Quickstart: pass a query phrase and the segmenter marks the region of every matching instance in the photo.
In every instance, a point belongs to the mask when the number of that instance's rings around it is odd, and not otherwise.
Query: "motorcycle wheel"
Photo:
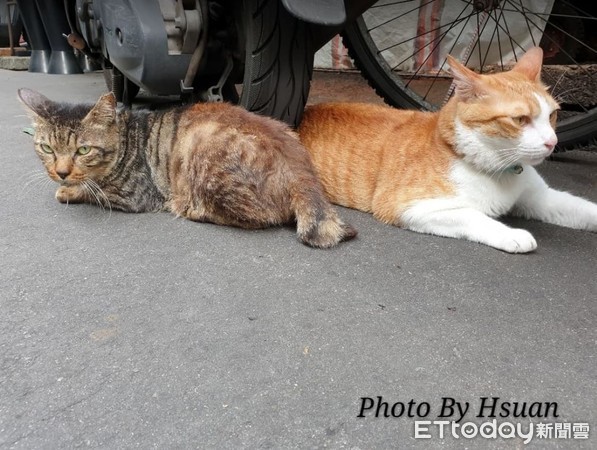
[[[452,52],[455,47],[468,45],[471,51],[465,62],[476,56],[484,63],[477,69],[481,72],[505,70],[503,62],[490,66],[485,64],[488,52],[498,52],[501,61],[503,52],[512,51],[517,58],[526,50],[520,43],[521,37],[511,33],[512,26],[508,21],[517,17],[530,31],[545,30],[541,43],[533,37],[530,45],[540,45],[546,49],[543,79],[553,90],[552,95],[561,101],[562,110],[558,115],[557,131],[560,150],[587,145],[597,139],[597,104],[583,102],[586,96],[578,86],[583,84],[580,77],[576,82],[577,74],[584,74],[585,79],[591,78],[594,67],[579,61],[575,51],[581,49],[584,54],[578,52],[584,61],[597,62],[597,40],[584,42],[578,34],[582,31],[582,25],[590,27],[597,22],[596,16],[570,3],[574,15],[567,11],[555,11],[559,4],[555,1],[551,15],[541,14],[507,1],[477,2],[488,7],[475,6],[475,2],[461,2],[458,7],[462,10],[454,21],[436,24],[427,31],[414,31],[412,35],[401,34],[396,31],[400,21],[418,23],[420,9],[434,7],[443,2],[409,0],[398,2],[378,2],[354,22],[347,26],[343,32],[344,42],[356,64],[370,84],[387,103],[398,108],[411,108],[429,110],[438,110],[450,95],[451,77],[445,69],[445,55],[441,54],[439,62],[441,70],[426,71],[432,56],[416,57],[429,51],[431,56],[449,33],[460,33],[453,46],[446,51]],[[476,35],[469,42],[460,37],[464,28],[469,23],[482,24],[481,33],[491,37],[488,44],[483,45]],[[558,65],[570,68],[555,77],[549,70],[549,50],[559,56]],[[579,23],[567,31],[553,19],[563,20],[571,17]],[[414,47],[411,55],[407,49],[417,43],[425,37],[425,45],[418,50]],[[409,59],[415,62],[412,68],[404,70],[399,67]],[[567,88],[561,81],[564,77],[571,78]]]
[[[244,0],[242,8],[238,8],[242,13],[242,23],[245,42],[244,70],[243,85],[239,103],[248,110],[282,120],[295,128],[300,122],[309,93],[314,54],[308,25],[288,13],[279,0]]]

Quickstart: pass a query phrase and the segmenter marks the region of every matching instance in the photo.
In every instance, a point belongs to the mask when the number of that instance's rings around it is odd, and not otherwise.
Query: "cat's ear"
[[[453,76],[453,81],[455,86],[456,94],[463,99],[469,99],[483,94],[482,84],[480,75],[469,69],[449,54],[447,60],[451,72]]]
[[[532,81],[539,82],[540,80],[543,58],[543,50],[539,47],[533,47],[526,52],[518,61],[512,69],[512,70],[523,74]]]
[[[53,102],[41,94],[35,91],[26,88],[22,88],[17,90],[18,97],[23,104],[28,108],[29,112],[33,113],[34,118],[39,117],[44,118],[48,118],[50,114],[50,107]]]
[[[108,125],[114,122],[116,115],[116,100],[114,94],[110,92],[110,93],[102,95],[100,98],[83,120],[98,124]]]

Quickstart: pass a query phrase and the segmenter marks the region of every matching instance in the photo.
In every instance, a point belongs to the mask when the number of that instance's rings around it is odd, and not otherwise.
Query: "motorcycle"
[[[141,88],[151,95],[180,96],[185,102],[200,101],[227,101],[237,103],[251,111],[281,119],[295,127],[299,122],[308,96],[315,51],[341,30],[345,24],[363,12],[374,2],[368,0],[301,0],[64,0],[62,5],[40,0],[18,0],[30,41],[40,33],[41,24],[51,43],[50,57],[60,54],[57,71],[77,70],[76,63],[65,62],[69,54],[66,43],[76,49],[90,67],[102,67],[108,88],[116,95],[117,100],[129,106]],[[49,67],[53,62],[32,62],[32,66]],[[49,56],[38,50],[32,58],[44,59]]]

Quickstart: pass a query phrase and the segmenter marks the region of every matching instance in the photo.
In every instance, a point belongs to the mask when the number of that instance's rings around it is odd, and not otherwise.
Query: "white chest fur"
[[[483,173],[460,159],[451,167],[450,178],[456,189],[456,195],[453,200],[458,207],[471,207],[491,217],[496,217],[506,214],[511,210],[534,177],[529,175],[536,170],[526,165],[522,173],[518,174],[511,172]]]

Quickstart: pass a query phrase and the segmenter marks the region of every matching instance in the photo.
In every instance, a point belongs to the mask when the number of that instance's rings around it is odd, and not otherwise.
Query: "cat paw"
[[[494,247],[509,253],[527,253],[533,251],[537,248],[537,244],[532,234],[525,230],[521,229],[512,229],[502,237],[501,241]]]
[[[298,233],[300,240],[306,245],[317,248],[330,248],[338,244],[338,243],[348,241],[356,237],[358,233],[352,226],[343,223],[341,220],[334,216],[333,218],[327,218],[318,222],[306,233]]]
[[[81,191],[79,187],[73,186],[62,186],[57,189],[55,194],[55,198],[61,203],[77,203],[83,201]]]

